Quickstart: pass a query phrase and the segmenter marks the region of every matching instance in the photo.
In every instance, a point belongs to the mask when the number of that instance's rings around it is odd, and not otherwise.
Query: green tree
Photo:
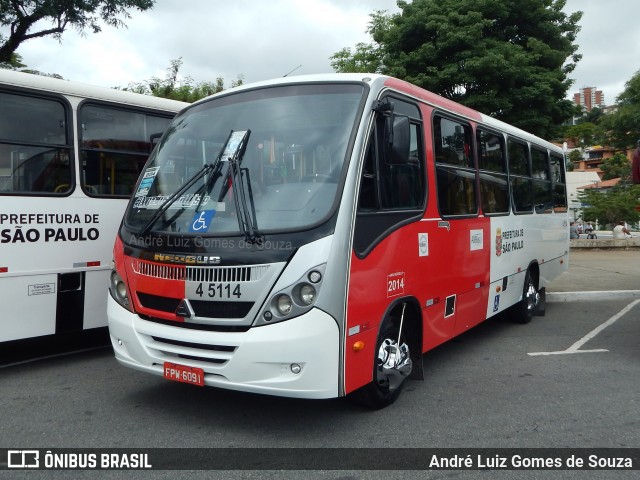
[[[70,26],[81,32],[89,28],[94,33],[101,31],[101,23],[115,27],[125,26],[123,19],[131,18],[128,9],[134,8],[140,11],[145,11],[153,7],[155,0],[0,0],[0,26],[9,27],[9,36],[0,35],[0,63],[10,63],[14,54],[22,42],[34,38],[52,35],[60,40],[63,32]]]
[[[5,69],[14,70],[18,70],[26,67],[26,65],[22,63],[22,58],[18,53],[13,53],[9,61],[7,62],[0,62],[0,68]]]
[[[640,139],[640,70],[634,74],[630,80],[626,82],[624,91],[617,98],[617,111],[604,117],[601,123],[609,134],[608,143],[613,146],[624,149],[633,148]]]
[[[597,131],[597,127],[593,123],[585,122],[586,123],[581,123],[567,127],[564,131],[564,137],[569,140],[573,141],[574,144],[582,148],[594,145],[594,141]]]
[[[567,156],[567,171],[573,171],[574,169],[575,163],[579,163],[582,160],[583,156],[581,151],[579,150],[571,150]]]
[[[386,11],[378,10],[370,15],[371,20],[366,31],[373,37],[373,43],[369,44],[361,42],[356,45],[354,53],[348,46],[342,49],[330,57],[332,67],[336,72],[351,73],[385,73],[385,69],[383,63],[383,45],[377,41],[381,36],[391,28],[392,16],[388,15]]]
[[[617,153],[611,157],[604,160],[600,167],[604,173],[603,180],[608,180],[617,178],[621,178],[621,183],[629,182],[631,177],[631,164],[626,156],[620,153]]]
[[[130,83],[124,90],[187,102],[191,103],[205,97],[221,91],[225,89],[223,77],[219,77],[213,82],[203,82],[195,83],[191,77],[180,78],[180,69],[183,64],[182,57],[171,61],[165,78],[154,77],[143,82],[135,83]],[[241,74],[231,83],[231,87],[242,85],[244,80]]]
[[[574,109],[571,101],[564,99],[572,82],[568,77],[580,59],[575,42],[582,11],[567,15],[562,11],[566,0],[414,0],[410,2],[399,0],[400,13],[392,14],[378,11],[371,15],[368,31],[374,41],[369,47],[359,45],[352,57],[345,48],[330,58],[336,71],[349,71],[354,66],[378,66],[378,71],[400,78],[541,136],[550,137],[557,126],[570,117]]]
[[[597,220],[602,225],[610,224],[614,225],[621,220],[631,223],[637,223],[640,217],[640,213],[635,209],[636,205],[640,204],[640,185],[619,185],[606,192],[602,192],[595,189],[588,189],[584,190],[578,194],[579,201],[588,206],[584,207],[584,216],[585,220]]]
[[[578,122],[581,123],[591,123],[595,125],[598,125],[605,114],[603,110],[598,107],[594,107]]]

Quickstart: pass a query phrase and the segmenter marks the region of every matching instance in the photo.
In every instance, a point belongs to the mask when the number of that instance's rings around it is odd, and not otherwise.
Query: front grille
[[[234,319],[246,317],[254,304],[253,302],[230,302],[190,300],[191,306],[196,317]],[[159,296],[141,292],[136,292],[141,305],[146,308],[169,313],[175,313],[182,299],[179,299]]]
[[[173,327],[195,330],[205,331],[228,332],[247,332],[252,327],[249,325],[244,325],[240,326],[234,325],[219,325],[196,323],[185,321],[185,322],[173,320],[168,320],[142,314],[137,314],[141,319],[152,322]]]
[[[163,357],[165,361],[173,361],[181,359],[185,359],[208,364],[221,365],[226,363],[232,356],[238,346],[212,345],[182,341],[155,336],[145,336],[141,337],[146,347],[154,350]]]
[[[186,278],[186,271],[185,267],[148,262],[135,259],[132,262],[132,268],[136,274],[156,278],[171,280],[180,280],[184,281]]]
[[[171,313],[175,313],[181,301],[181,299],[172,298],[159,296],[141,292],[136,292],[138,299],[143,307],[160,311]]]
[[[187,281],[202,282],[242,282],[259,281],[266,273],[269,269],[269,265],[259,265],[257,266],[219,267],[196,267],[188,266],[186,269],[186,277]]]
[[[245,318],[253,306],[254,302],[226,302],[208,301],[190,300],[190,303],[196,316],[198,317],[219,318],[231,319],[232,318]]]
[[[222,352],[234,352],[237,347],[233,346],[216,345],[196,343],[164,338],[153,336],[152,335],[152,339],[157,342],[184,347],[200,349]]]
[[[175,280],[201,282],[254,282],[258,281],[265,276],[271,265],[238,266],[230,267],[194,266],[180,266],[163,264],[145,261],[137,259],[132,259],[132,268],[136,274],[149,277],[168,280]]]

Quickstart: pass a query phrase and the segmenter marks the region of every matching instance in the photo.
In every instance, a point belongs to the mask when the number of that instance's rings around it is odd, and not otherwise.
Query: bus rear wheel
[[[534,311],[540,301],[540,294],[538,288],[538,279],[532,273],[530,268],[526,273],[523,291],[522,300],[514,306],[512,317],[515,322],[523,324],[529,323],[532,319]]]
[[[375,352],[373,377],[373,381],[350,394],[349,398],[356,403],[372,409],[381,409],[391,404],[396,400],[412,370],[412,363],[409,345],[406,340],[404,333],[400,334],[398,323],[387,318],[379,334]]]

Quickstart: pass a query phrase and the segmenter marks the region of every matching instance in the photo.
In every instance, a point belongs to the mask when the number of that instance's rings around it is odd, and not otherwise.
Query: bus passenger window
[[[509,175],[513,199],[513,208],[516,213],[532,213],[533,207],[533,188],[530,170],[528,146],[524,143],[517,142],[510,138],[507,143],[508,147],[508,155]]]
[[[132,194],[134,186],[152,148],[151,138],[164,131],[170,123],[170,118],[161,117],[141,112],[126,110],[98,105],[87,104],[82,106],[79,113],[81,128],[82,189],[89,195],[108,196],[128,196]]]
[[[13,194],[45,193],[52,194],[66,194],[72,190],[72,169],[73,165],[70,161],[70,148],[67,131],[67,112],[65,107],[60,101],[6,93],[0,93],[0,110],[3,114],[0,118],[0,193]]]
[[[567,197],[563,166],[565,161],[563,157],[553,153],[550,158],[550,165],[553,194],[553,208],[554,212],[563,213],[567,211]]]
[[[534,195],[534,203],[536,213],[551,213],[553,209],[553,201],[552,186],[549,171],[548,157],[547,152],[538,148],[531,147],[532,167],[532,171]]]
[[[478,159],[480,183],[480,193],[482,210],[485,215],[500,214],[509,214],[509,187],[506,169],[506,157],[505,144],[503,136],[478,129],[476,137],[478,152]]]
[[[436,116],[434,120],[434,149],[436,165],[439,209],[442,216],[466,215],[476,215],[478,211],[476,188],[476,171],[472,154],[471,130],[470,126],[459,122]]]

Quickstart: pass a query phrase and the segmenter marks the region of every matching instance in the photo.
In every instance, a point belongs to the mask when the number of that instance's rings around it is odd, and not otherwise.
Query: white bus
[[[569,242],[563,150],[549,142],[405,82],[381,75],[338,74],[280,79],[230,90],[193,104],[178,115],[146,165],[116,239],[108,309],[110,336],[119,363],[175,381],[284,396],[323,398],[349,395],[377,409],[394,401],[408,376],[421,377],[423,353],[512,306],[514,317],[525,324],[544,305],[544,287],[567,268]]]
[[[58,334],[79,332],[106,326],[106,298],[114,237],[136,180],[151,150],[151,137],[164,131],[175,114],[188,104],[113,89],[97,87],[46,77],[5,70],[0,70],[0,343]]]

